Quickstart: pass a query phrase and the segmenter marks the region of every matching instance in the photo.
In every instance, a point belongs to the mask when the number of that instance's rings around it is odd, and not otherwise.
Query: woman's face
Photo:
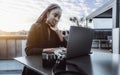
[[[62,10],[59,8],[55,8],[57,9],[50,10],[52,11],[48,13],[47,15],[46,24],[47,22],[50,26],[55,27],[57,24],[61,16]]]

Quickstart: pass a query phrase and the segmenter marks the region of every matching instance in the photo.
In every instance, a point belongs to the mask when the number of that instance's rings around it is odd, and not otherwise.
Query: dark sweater
[[[27,55],[41,55],[42,54],[42,50],[45,48],[51,48],[62,47],[66,47],[67,42],[66,42],[65,38],[63,42],[60,42],[60,40],[58,36],[55,31],[54,31],[50,29],[50,37],[48,34],[48,30],[49,26],[45,23],[40,23],[42,24],[38,23],[34,23],[36,24],[33,24],[30,30],[27,38],[27,42],[25,50]]]

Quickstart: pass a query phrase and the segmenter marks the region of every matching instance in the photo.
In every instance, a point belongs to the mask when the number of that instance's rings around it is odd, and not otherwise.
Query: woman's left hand
[[[59,30],[57,26],[53,27],[50,27],[51,30],[55,31],[55,32]]]

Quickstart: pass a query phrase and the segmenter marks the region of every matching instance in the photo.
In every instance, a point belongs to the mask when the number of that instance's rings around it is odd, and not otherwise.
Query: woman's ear
[[[49,16],[50,12],[47,12],[46,17],[47,18]]]
[[[45,19],[46,21],[47,22],[50,12],[47,12],[46,15]]]

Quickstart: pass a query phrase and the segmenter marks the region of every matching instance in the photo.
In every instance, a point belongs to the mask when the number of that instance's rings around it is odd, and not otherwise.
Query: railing
[[[26,41],[27,35],[0,35],[0,59],[12,59],[12,58],[26,55],[24,51],[24,50],[26,46]],[[62,31],[60,32],[64,35],[62,36],[67,36],[65,35],[69,34],[69,31]]]
[[[21,56],[25,55],[24,50],[24,49],[26,45],[25,46],[26,38],[28,36],[24,35],[0,35],[0,59],[11,59],[12,58]]]
[[[15,57],[24,56],[26,55],[24,51],[24,50],[26,46],[26,40],[27,36],[25,35],[0,35],[0,59],[11,59]],[[93,47],[96,45],[97,45],[97,43],[95,43],[95,40],[93,40],[92,48]],[[98,46],[95,47],[97,47],[101,48],[100,41],[99,43],[98,41]]]
[[[103,49],[101,48],[107,49],[108,49],[108,50],[112,48],[112,40],[108,40],[100,39],[94,39],[92,43],[92,48],[96,48]]]

